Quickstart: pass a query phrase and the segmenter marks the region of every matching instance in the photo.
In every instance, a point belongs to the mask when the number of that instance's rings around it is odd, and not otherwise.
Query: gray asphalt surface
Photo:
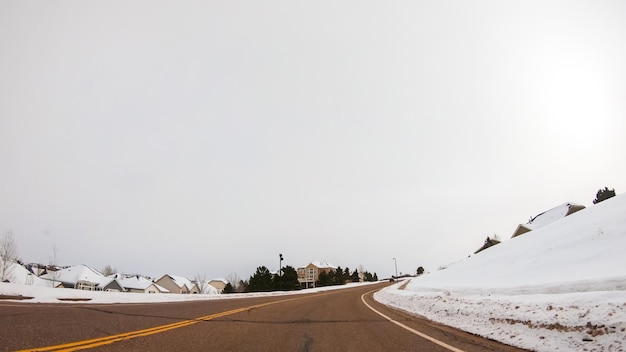
[[[380,284],[320,293],[274,297],[185,302],[181,303],[93,305],[82,304],[60,305],[0,302],[0,350],[8,351],[28,349],[35,350],[44,347],[112,336],[157,327],[162,327],[146,336],[120,336],[112,340],[98,341],[84,347],[94,351],[346,351],[425,351],[446,352],[450,351],[391,323],[365,306],[361,300],[361,294],[381,288],[386,284]],[[392,310],[375,302],[368,293],[365,300],[376,309],[393,319],[465,352],[490,351],[517,351],[521,350]],[[167,329],[167,325],[181,323],[186,326]],[[74,350],[72,346],[66,345],[56,350]],[[214,316],[222,312],[228,312],[226,316]],[[272,302],[276,303],[254,307]]]

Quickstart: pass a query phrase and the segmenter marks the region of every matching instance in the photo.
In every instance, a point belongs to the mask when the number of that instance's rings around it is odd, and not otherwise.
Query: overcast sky
[[[23,261],[49,263],[56,245],[58,265],[86,264],[98,269],[108,264],[131,274],[223,277],[233,272],[246,279],[262,264],[276,271],[282,252],[284,265],[303,266],[314,259],[353,269],[360,265],[383,278],[394,273],[394,257],[400,273],[414,272],[419,265],[430,271],[463,258],[479,248],[487,236],[497,234],[505,241],[529,217],[568,201],[591,206],[597,190],[605,185],[621,194],[626,188],[626,3],[622,1],[248,1],[1,1],[0,8],[0,232],[13,232]]]

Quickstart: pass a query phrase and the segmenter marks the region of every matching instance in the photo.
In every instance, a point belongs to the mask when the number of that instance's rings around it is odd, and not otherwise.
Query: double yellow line
[[[141,330],[98,338],[57,345],[38,348],[20,350],[16,352],[42,352],[47,351],[64,352],[77,351],[110,344],[121,341],[128,340],[138,337],[147,336],[195,324],[202,321],[207,321],[226,316],[278,303],[285,302],[297,299],[297,298],[283,300],[265,303],[236,309],[213,314],[189,320],[185,320],[169,324]]]

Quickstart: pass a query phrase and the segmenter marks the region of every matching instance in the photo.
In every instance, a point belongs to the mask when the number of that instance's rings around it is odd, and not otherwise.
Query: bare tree
[[[365,280],[365,275],[366,271],[363,264],[359,264],[357,270],[359,282],[363,282],[367,280]]]
[[[58,281],[59,274],[58,271],[57,263],[58,257],[58,249],[56,245],[57,244],[53,244],[52,249],[52,256],[49,260],[49,266],[51,271],[50,276],[52,277],[53,283],[53,287],[56,287],[56,281]]]
[[[117,273],[117,269],[109,265],[106,265],[102,270],[102,274],[105,276],[109,276],[114,274]]]
[[[204,275],[196,274],[195,278],[195,282],[198,288],[200,294],[205,294],[208,286],[208,283],[206,279],[206,275]]]
[[[10,232],[5,233],[0,240],[0,257],[2,261],[0,267],[0,282],[8,281],[12,278],[11,271],[11,266],[17,257],[17,246],[14,240],[12,231],[8,231]]]
[[[226,279],[231,285],[236,292],[240,285],[241,280],[237,273],[231,273],[226,276]]]

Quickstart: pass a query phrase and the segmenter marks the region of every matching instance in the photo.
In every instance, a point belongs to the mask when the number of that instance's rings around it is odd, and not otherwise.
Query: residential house
[[[217,290],[220,294],[228,283],[227,279],[219,278],[218,279],[214,279],[209,281],[208,284]]]
[[[298,276],[298,280],[302,288],[314,288],[319,277],[320,273],[324,272],[328,274],[335,271],[337,267],[327,262],[323,261],[311,261],[307,266],[303,267],[297,269]]]
[[[481,247],[473,253],[476,254],[484,250],[500,243],[501,243],[501,241],[495,238],[493,238],[487,237],[482,247]]]
[[[111,275],[116,278],[120,283],[124,289],[125,292],[138,293],[169,293],[169,290],[155,283],[149,279],[138,275],[127,276],[120,274]]]
[[[80,265],[72,266],[42,275],[41,278],[52,281],[55,287],[71,288],[84,290],[101,291],[123,291],[122,285],[114,278],[107,278],[97,270],[85,265]]]
[[[36,276],[38,277],[47,273],[46,269],[46,265],[44,265],[36,263],[31,263],[26,265],[25,266],[27,270],[28,270]]]
[[[113,278],[105,278],[96,286],[96,290],[104,291],[109,292],[124,292],[125,290],[122,285],[117,279]]]
[[[539,214],[531,219],[527,224],[519,224],[511,237],[512,238],[516,237],[525,233],[539,228],[561,219],[585,208],[585,206],[573,203],[565,203]]]
[[[161,286],[168,290],[170,293],[189,294],[195,294],[199,293],[199,289],[197,285],[190,280],[186,278],[178,276],[170,275],[165,274],[154,283]]]

